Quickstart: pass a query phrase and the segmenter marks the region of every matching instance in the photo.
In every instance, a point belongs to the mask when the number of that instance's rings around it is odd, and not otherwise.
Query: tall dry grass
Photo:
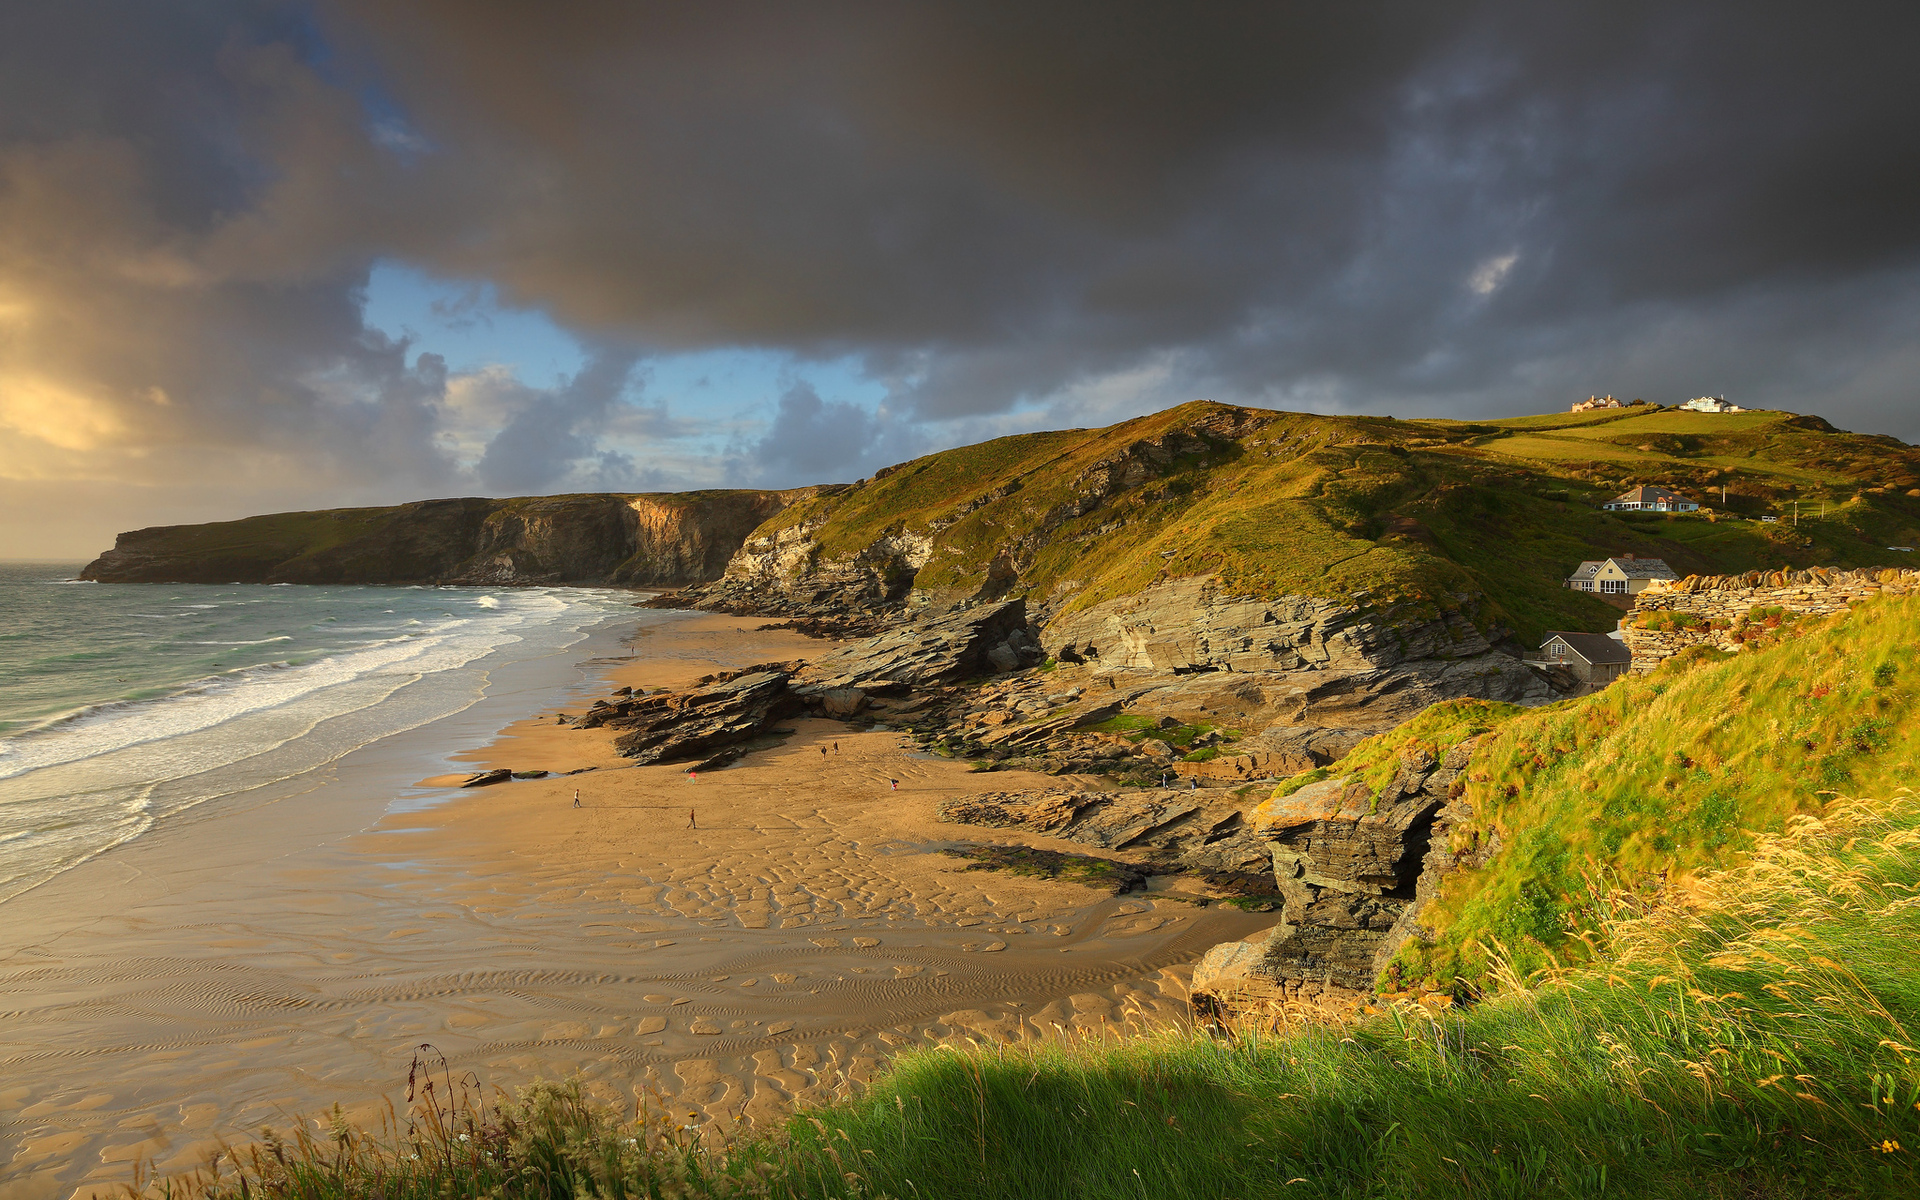
[[[1920,1195],[1920,1063],[1911,1033],[1920,1011],[1920,802],[1905,792],[1887,802],[1842,800],[1756,841],[1746,862],[1652,896],[1626,888],[1599,895],[1586,964],[1522,974],[1493,946],[1499,993],[1461,1011],[1397,1002],[1349,1022],[1285,1011],[1246,1018],[1226,1037],[1195,1029],[1137,1029],[1019,1044],[959,1046],[906,1055],[864,1095],[796,1116],[784,1129],[721,1147],[673,1120],[663,1104],[627,1117],[585,1099],[576,1085],[537,1084],[511,1103],[482,1105],[442,1070],[430,1089],[416,1082],[406,1123],[374,1138],[343,1126],[259,1142],[188,1179],[140,1183],[141,1195],[202,1198],[685,1197],[1279,1197],[1881,1197]]]

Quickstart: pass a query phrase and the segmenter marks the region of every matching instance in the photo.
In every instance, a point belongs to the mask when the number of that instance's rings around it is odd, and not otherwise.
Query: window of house
[[[1625,580],[1602,580],[1601,585],[1602,593],[1624,594],[1628,588]]]

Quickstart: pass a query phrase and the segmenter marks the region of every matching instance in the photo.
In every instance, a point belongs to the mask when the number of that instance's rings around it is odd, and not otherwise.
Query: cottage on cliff
[[[1623,642],[1608,635],[1588,633],[1549,631],[1538,656],[1542,664],[1564,667],[1584,682],[1602,686],[1627,673],[1631,666],[1632,654]]]
[[[1603,509],[1610,511],[1638,511],[1681,512],[1696,511],[1700,508],[1699,504],[1669,489],[1656,485],[1643,485],[1634,488],[1601,505]]]
[[[1720,396],[1709,396],[1691,399],[1680,406],[1681,410],[1708,413],[1742,413],[1748,410],[1740,406],[1730,403]]]
[[[1639,558],[1631,553],[1614,558],[1582,562],[1573,574],[1565,580],[1565,586],[1571,589],[1603,594],[1630,595],[1639,593],[1656,581],[1673,581],[1679,577],[1663,560],[1655,558]]]

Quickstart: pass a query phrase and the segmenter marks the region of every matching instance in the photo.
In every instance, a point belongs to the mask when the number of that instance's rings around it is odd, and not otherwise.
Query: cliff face
[[[150,528],[121,534],[115,547],[87,566],[80,577],[104,582],[373,584],[434,582],[496,585],[578,583],[677,586],[714,580],[751,531],[814,488],[785,491],[715,491],[671,494],[593,495],[503,499],[471,498],[425,501],[390,507],[275,514],[212,524]]]

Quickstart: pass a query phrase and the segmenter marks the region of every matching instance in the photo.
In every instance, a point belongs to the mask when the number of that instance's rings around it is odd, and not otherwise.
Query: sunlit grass
[[[704,1140],[660,1111],[632,1121],[582,1098],[576,1086],[537,1085],[513,1103],[476,1112],[416,1104],[411,1133],[370,1139],[341,1125],[253,1146],[188,1179],[140,1183],[143,1195],[189,1197],[633,1197],[712,1196],[1025,1198],[1084,1197],[1868,1197],[1910,1195],[1920,1184],[1920,1076],[1912,1032],[1920,1014],[1920,806],[1905,792],[1886,802],[1839,801],[1755,842],[1745,863],[1659,894],[1624,888],[1600,898],[1591,964],[1524,975],[1503,967],[1497,995],[1461,1011],[1395,1002],[1349,1022],[1282,1010],[1244,1015],[1228,1030],[1126,1027],[1029,1043],[951,1046],[905,1056],[866,1093],[731,1145]]]

